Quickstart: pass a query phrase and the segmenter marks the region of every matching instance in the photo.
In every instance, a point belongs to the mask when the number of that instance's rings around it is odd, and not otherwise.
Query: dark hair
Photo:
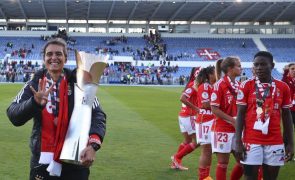
[[[196,76],[195,77],[196,72],[200,70],[202,68],[200,67],[193,67],[191,70],[190,76],[188,81],[185,87],[185,90],[190,83],[191,82],[195,80]]]
[[[50,39],[43,47],[42,53],[43,55],[43,59],[44,59],[47,47],[52,44],[54,45],[58,45],[63,47],[63,52],[66,58],[67,58],[68,53],[67,50],[67,43],[61,38],[52,38],[54,39]]]
[[[273,64],[273,56],[270,52],[264,51],[260,51],[258,52],[254,55],[254,59],[259,56],[265,57],[269,58],[271,64],[272,62]]]
[[[209,75],[214,73],[215,67],[210,65],[210,66],[207,67],[200,70],[200,71],[196,78],[197,84],[196,82],[197,86],[197,87],[205,82],[209,81]]]
[[[224,58],[226,59],[221,59],[217,60],[216,65],[216,78],[219,79],[221,78],[221,73],[222,71],[225,75],[228,71],[228,68],[233,68],[235,65],[236,61],[240,60],[239,59],[238,57],[230,56],[228,57]]]
[[[292,63],[288,64],[286,69],[284,69],[283,78],[282,76],[282,81],[286,82],[287,77],[289,73],[289,68],[294,65],[295,65],[295,63]]]

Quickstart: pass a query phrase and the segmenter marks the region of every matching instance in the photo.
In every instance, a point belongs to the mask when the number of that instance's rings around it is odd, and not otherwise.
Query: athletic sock
[[[199,173],[199,180],[203,180],[209,176],[210,172],[210,166],[209,166],[205,168],[200,168],[198,169]]]
[[[239,180],[243,175],[243,167],[240,163],[236,163],[236,164],[233,169],[231,173],[230,180]]]
[[[186,155],[192,152],[196,147],[195,143],[188,143],[190,144],[186,144],[184,148],[179,152],[175,155],[176,158],[180,160]]]
[[[186,145],[188,144],[182,143],[181,143],[178,148],[177,153],[181,151],[185,146]]]
[[[226,180],[226,178],[227,168],[228,164],[223,164],[219,163],[217,164],[216,173],[216,180]]]
[[[256,179],[261,180],[263,179],[263,169],[261,165],[258,170],[258,178]]]

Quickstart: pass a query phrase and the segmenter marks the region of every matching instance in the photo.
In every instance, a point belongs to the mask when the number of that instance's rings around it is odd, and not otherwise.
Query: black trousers
[[[70,164],[63,164],[62,167],[61,177],[51,176],[50,176],[47,170],[48,165],[43,165],[37,166],[31,169],[30,172],[30,180],[88,180],[90,172],[89,168],[84,167]]]
[[[294,127],[294,131],[295,129],[295,111],[291,111],[292,119]],[[283,140],[286,147],[287,143],[288,145],[286,136],[284,133],[283,136]]]
[[[294,130],[295,128],[295,111],[291,111],[292,118],[294,126]]]

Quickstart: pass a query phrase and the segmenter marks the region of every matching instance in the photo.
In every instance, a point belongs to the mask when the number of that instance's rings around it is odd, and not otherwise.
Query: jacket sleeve
[[[7,116],[14,126],[21,126],[34,117],[35,114],[41,111],[43,107],[36,103],[34,99],[33,94],[31,91],[30,86],[31,84],[36,90],[37,88],[37,84],[32,82],[34,81],[29,81],[31,82],[26,83],[7,109]]]
[[[96,96],[92,108],[92,114],[91,125],[89,135],[91,135],[95,134],[99,136],[101,142],[103,142],[103,139],[105,135],[106,127],[106,115],[101,108],[98,100]]]

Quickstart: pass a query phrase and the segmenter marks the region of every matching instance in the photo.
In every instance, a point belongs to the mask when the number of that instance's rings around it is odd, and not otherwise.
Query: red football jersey
[[[228,83],[226,83],[226,77],[223,77],[223,78],[216,82],[214,85],[213,91],[211,95],[211,100],[210,105],[219,107],[223,112],[233,117],[236,117],[237,115],[236,97],[235,96],[231,91],[231,89]],[[220,118],[216,117],[214,122],[212,126],[212,131],[219,132],[235,133],[235,127],[231,124]]]
[[[198,106],[200,109],[200,110],[197,117],[196,122],[199,123],[203,122],[207,122],[215,118],[211,111],[211,108],[200,108],[202,107],[202,103],[209,102],[210,102],[210,98],[212,91],[212,86],[208,83],[207,82],[200,85],[199,85],[197,94]]]
[[[289,76],[288,76],[284,78],[283,77],[283,82],[287,83],[287,84],[289,87],[291,95],[292,107],[290,109],[291,111],[295,111],[295,78],[293,78]]]
[[[190,102],[196,106],[197,106],[197,92],[195,88],[194,87],[193,88],[194,84],[190,84],[183,92],[182,94],[187,97],[189,102]],[[194,116],[198,113],[197,112],[189,107],[182,103],[181,112],[180,110],[179,116],[187,117],[188,116]]]
[[[256,102],[256,98],[255,79],[251,79],[246,81],[245,81],[240,85],[237,100],[237,105],[243,105],[247,106],[247,109],[245,117],[245,124],[243,134],[243,141],[246,143],[268,145],[274,145],[283,143],[281,132],[280,122],[281,116],[281,108],[289,108],[292,106],[291,101],[289,88],[287,84],[283,82],[278,80],[274,80],[276,88],[272,87],[270,88],[270,92],[266,98],[262,108],[266,109],[266,108],[270,109],[270,120],[268,128],[268,134],[264,134],[259,130],[254,130],[254,124],[257,119],[256,107],[257,108]],[[274,96],[271,95],[275,88]],[[262,122],[266,121],[262,118]],[[274,106],[272,107],[268,106]]]

